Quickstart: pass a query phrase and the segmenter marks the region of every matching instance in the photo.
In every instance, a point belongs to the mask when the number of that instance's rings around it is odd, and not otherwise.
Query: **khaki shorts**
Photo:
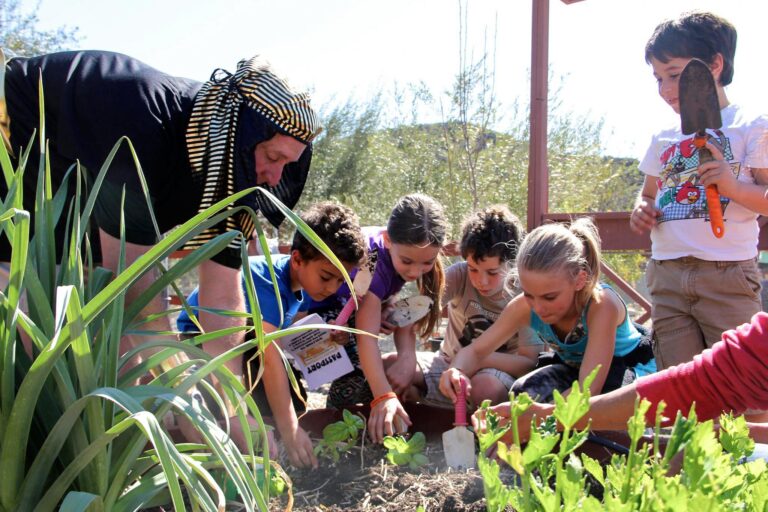
[[[649,260],[646,273],[646,280],[652,301],[652,316],[654,335],[654,352],[659,370],[692,360],[695,356],[721,339],[722,332],[748,322],[754,314],[761,310],[760,295],[760,274],[756,259],[728,262],[706,261],[691,257],[669,260]]]
[[[438,351],[436,352],[417,352],[417,364],[424,377],[426,389],[426,393],[423,398],[424,403],[435,406],[445,408],[454,408],[454,403],[439,391],[439,383],[442,373],[450,367],[450,363],[447,356]],[[514,377],[503,371],[492,368],[485,368],[478,371],[475,375],[484,374],[491,375],[501,382],[505,387],[509,391],[515,381]]]

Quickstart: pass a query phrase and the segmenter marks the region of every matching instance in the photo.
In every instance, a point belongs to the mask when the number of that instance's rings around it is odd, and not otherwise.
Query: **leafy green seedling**
[[[732,414],[723,414],[720,419],[719,439],[724,449],[729,453],[737,460],[747,456],[751,455],[755,447],[755,442],[749,435],[749,430],[744,415],[734,418]]]
[[[224,491],[225,499],[233,501],[237,500],[240,497],[236,484],[223,470],[217,477],[223,480],[222,487]],[[270,473],[269,496],[278,496],[284,494],[287,487],[286,481],[273,469]],[[256,481],[259,488],[263,487],[264,479],[264,471],[263,467],[259,467],[256,472]]]
[[[643,400],[636,401],[634,414],[627,424],[630,445],[627,455],[614,455],[605,466],[583,453],[579,457],[574,452],[586,439],[586,430],[577,430],[589,408],[589,384],[594,375],[594,370],[582,386],[574,386],[567,397],[555,393],[556,406],[553,415],[537,426],[531,425],[525,449],[514,442],[509,445],[494,438],[514,429],[526,407],[527,397],[518,402],[511,398],[509,424],[497,418],[485,407],[485,432],[479,434],[482,443],[489,446],[497,442],[496,456],[517,472],[516,484],[508,487],[499,477],[499,465],[482,451],[479,456],[478,466],[482,475],[488,511],[499,512],[511,507],[522,512],[569,510],[597,511],[664,510],[753,510],[768,511],[768,464],[763,460],[739,462],[754,449],[745,420],[725,415],[720,418],[719,443],[713,428],[713,421],[698,422],[693,407],[686,418],[678,412],[671,434],[667,437],[664,455],[659,455],[662,406],[657,407],[652,451],[643,440],[650,403]],[[683,450],[682,467],[670,473],[671,458]],[[600,488],[599,497],[589,494]]]
[[[271,496],[282,495],[285,491],[287,486],[286,481],[274,470],[270,472],[270,478],[269,491]],[[257,472],[257,483],[259,486],[263,485],[264,475],[264,471],[261,467]]]
[[[401,436],[385,436],[383,440],[384,446],[388,449],[387,460],[391,463],[400,466],[407,465],[412,469],[416,469],[428,463],[428,459],[423,453],[426,444],[426,440],[423,433],[417,432],[408,440]]]
[[[315,455],[323,455],[333,460],[333,462],[338,462],[342,453],[348,452],[351,448],[357,444],[359,436],[359,431],[364,428],[364,422],[362,418],[353,414],[347,410],[343,410],[343,420],[327,425],[323,430],[323,437],[317,444],[314,449]]]

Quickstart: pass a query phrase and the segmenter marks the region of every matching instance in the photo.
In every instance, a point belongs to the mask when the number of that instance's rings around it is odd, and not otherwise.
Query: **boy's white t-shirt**
[[[722,238],[715,238],[710,226],[704,187],[699,184],[697,170],[699,163],[698,153],[693,145],[693,135],[683,135],[678,125],[655,135],[639,167],[643,173],[657,178],[656,207],[663,212],[656,227],[651,231],[652,257],[658,261],[690,256],[709,261],[739,261],[756,257],[759,231],[757,214],[721,195],[725,232]],[[768,168],[768,116],[748,114],[742,107],[732,104],[721,110],[723,127],[718,130],[707,130],[711,142],[722,147],[724,157],[740,182],[755,183],[751,169]]]

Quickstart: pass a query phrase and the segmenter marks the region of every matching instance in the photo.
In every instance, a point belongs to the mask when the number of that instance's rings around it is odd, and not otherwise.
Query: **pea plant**
[[[630,443],[628,454],[615,454],[606,467],[585,454],[577,455],[576,451],[587,439],[588,429],[579,431],[573,427],[589,410],[589,385],[595,375],[594,371],[581,387],[575,382],[567,399],[556,393],[554,415],[538,425],[532,420],[528,444],[521,449],[518,420],[533,402],[526,394],[515,397],[510,404],[510,422],[503,422],[484,405],[487,429],[478,435],[481,451],[478,465],[484,480],[484,489],[489,511],[502,511],[509,506],[520,511],[599,510],[645,511],[672,510],[768,510],[768,468],[764,460],[743,463],[744,457],[754,450],[744,417],[722,416],[719,421],[719,439],[712,420],[698,423],[694,407],[686,418],[678,414],[663,451],[659,441],[663,403],[657,409],[652,443],[640,443],[646,429],[645,417],[650,405],[646,400],[636,403],[635,412],[627,424]],[[501,481],[499,464],[484,454],[494,445],[499,459],[507,463],[519,477],[519,485],[507,486]],[[675,456],[682,452],[682,467],[678,474],[671,470]],[[508,444],[501,440],[510,437],[513,442]]]
[[[416,432],[410,439],[400,436],[385,436],[383,440],[384,447],[388,449],[386,456],[387,460],[392,464],[399,466],[408,466],[412,469],[417,469],[429,462],[428,458],[423,454],[426,444],[426,438],[422,432]]]
[[[314,449],[315,454],[325,456],[329,458],[334,462],[339,462],[341,454],[346,453],[357,444],[359,437],[359,433],[364,427],[364,419],[358,416],[345,409],[343,412],[343,420],[326,425],[323,431],[323,437],[317,444]]]

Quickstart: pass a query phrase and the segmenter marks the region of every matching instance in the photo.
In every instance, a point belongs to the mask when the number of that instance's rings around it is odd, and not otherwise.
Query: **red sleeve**
[[[679,365],[638,380],[636,389],[640,397],[648,400],[653,404],[647,415],[647,422],[655,422],[656,404],[663,400],[667,405],[663,415],[673,421],[678,411],[687,416],[692,403],[696,402],[696,414],[699,419],[717,418],[724,410],[742,414],[747,409],[768,410],[768,313],[761,312],[756,314],[749,323],[723,333],[722,340],[695,357],[693,361]]]

